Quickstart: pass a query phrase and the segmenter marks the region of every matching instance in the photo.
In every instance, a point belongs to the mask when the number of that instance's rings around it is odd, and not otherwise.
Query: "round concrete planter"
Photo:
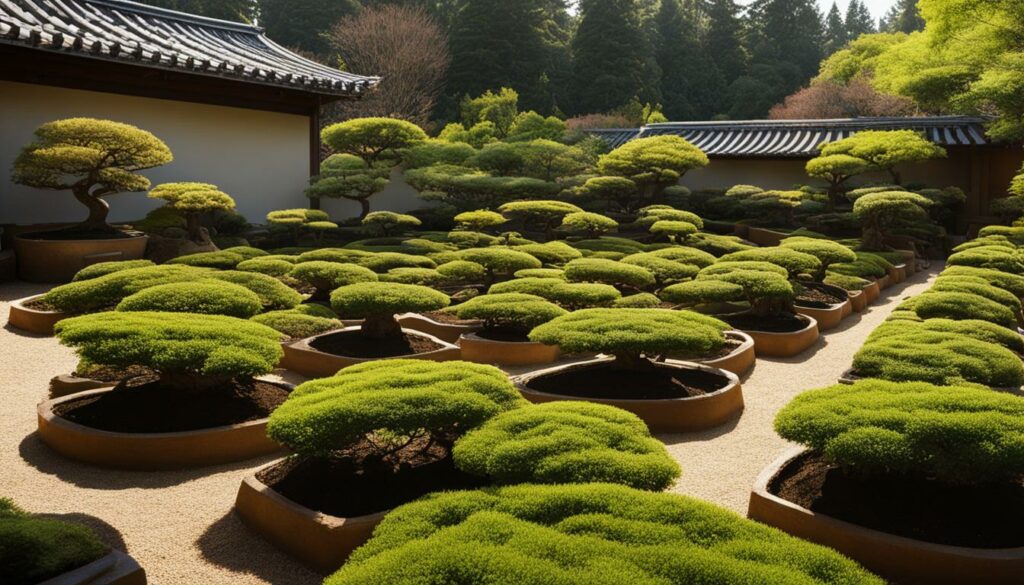
[[[146,585],[147,581],[145,572],[136,561],[125,553],[113,549],[111,552],[97,560],[79,568],[42,582],[38,585]]]
[[[852,312],[851,303],[849,299],[842,303],[830,305],[828,308],[817,308],[796,306],[794,311],[798,314],[813,318],[817,321],[819,331],[829,330],[839,326],[842,322],[843,318]]]
[[[332,572],[340,567],[353,551],[368,540],[377,524],[383,519],[387,511],[350,518],[335,517],[309,509],[286,498],[264,484],[254,474],[243,479],[236,498],[235,511],[243,522],[262,537],[301,561],[325,573]],[[279,464],[280,459],[260,470]]]
[[[860,290],[856,291],[848,291],[851,311],[859,313],[865,311],[868,304],[867,296],[864,290]]]
[[[344,331],[357,331],[359,327],[347,327],[340,330],[326,333],[297,341],[284,346],[284,357],[278,366],[309,377],[323,377],[332,376],[342,369],[355,364],[383,359],[421,359],[435,361],[460,360],[461,352],[459,347],[428,334],[403,328],[404,333],[424,337],[441,345],[439,349],[429,352],[383,358],[362,358],[334,355],[314,349],[310,344],[318,338]]]
[[[786,465],[805,452],[799,447],[788,451],[760,474],[752,489],[748,510],[748,517],[780,529],[795,536],[830,547],[862,564],[867,568],[892,581],[905,585],[961,585],[965,584],[1018,585],[1024,572],[1024,548],[996,549],[981,549],[935,544],[889,534],[813,512],[770,493],[768,486]]]
[[[436,321],[428,317],[414,313],[407,313],[396,318],[400,325],[404,328],[428,334],[449,343],[457,343],[461,335],[478,331],[482,328],[482,322],[475,320],[464,324],[444,323]]]
[[[863,294],[865,297],[865,302],[869,305],[876,301],[880,296],[880,287],[878,281],[873,281],[862,289]]]
[[[719,358],[694,360],[694,362],[710,367],[728,371],[738,376],[743,376],[754,364],[756,360],[755,344],[753,339],[746,333],[734,330],[725,332],[726,338],[739,340],[742,344],[727,355]]]
[[[502,365],[537,365],[554,363],[560,356],[559,347],[535,342],[516,342],[489,340],[473,333],[467,333],[460,337],[458,343],[461,349],[461,356],[463,360],[479,363]]]
[[[814,318],[807,315],[797,315],[800,319],[806,322],[807,326],[796,332],[768,332],[752,330],[742,330],[754,340],[755,350],[758,356],[771,357],[791,357],[799,354],[814,344],[820,335],[817,322]]]
[[[751,242],[760,246],[767,247],[778,246],[781,241],[791,234],[765,228],[749,226],[748,229],[746,239]]]
[[[888,274],[891,284],[897,284],[906,280],[907,276],[907,269],[905,264],[898,264],[888,270]]]
[[[61,320],[75,315],[70,313],[51,311],[41,311],[27,307],[26,304],[39,298],[44,295],[35,295],[10,302],[8,321],[10,326],[26,332],[45,335],[52,335],[54,331],[54,325]]]
[[[51,399],[58,398],[81,392],[102,388],[110,387],[111,383],[93,379],[72,375],[59,375],[52,378],[50,382],[49,396]]]
[[[99,430],[69,421],[55,414],[54,409],[57,405],[94,395],[110,392],[113,388],[107,387],[77,393],[41,402],[37,408],[39,438],[53,450],[68,458],[99,466],[135,470],[161,470],[190,468],[239,461],[283,451],[283,447],[266,437],[267,418],[238,424],[191,431],[163,433],[127,433]]]
[[[632,412],[644,420],[652,432],[661,433],[698,431],[719,426],[736,416],[744,407],[741,385],[737,375],[732,372],[695,363],[672,360],[661,362],[658,366],[684,370],[701,370],[728,378],[728,384],[723,388],[712,393],[694,397],[663,399],[615,399],[593,398],[548,393],[531,389],[527,386],[536,379],[578,369],[583,369],[615,358],[598,357],[590,360],[557,366],[531,372],[512,378],[521,394],[532,403],[542,403],[564,400],[580,400],[610,405]]]
[[[15,251],[18,261],[18,274],[21,279],[29,282],[58,283],[70,281],[78,271],[85,267],[99,262],[140,259],[144,256],[149,237],[140,233],[131,237],[83,240],[46,240],[26,238],[24,234],[16,236],[14,240]]]
[[[895,283],[889,273],[884,276],[876,279],[876,283],[880,291],[886,289]]]

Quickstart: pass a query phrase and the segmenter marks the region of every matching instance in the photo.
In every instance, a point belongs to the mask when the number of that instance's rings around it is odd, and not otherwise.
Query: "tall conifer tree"
[[[873,18],[864,4],[859,0],[850,0],[847,9],[845,20],[845,26],[847,35],[850,40],[855,39],[861,35],[876,32]]]
[[[325,35],[336,23],[344,17],[356,14],[360,11],[362,5],[356,0],[259,0],[259,24],[266,29],[268,36],[276,42],[290,48],[296,48],[326,57],[331,51],[330,45]]]
[[[656,20],[658,34],[656,52],[659,67],[662,74],[661,87],[663,111],[670,120],[689,120],[706,118],[714,114],[715,105],[712,94],[715,75],[715,65],[706,52],[700,37],[693,3],[688,0],[683,3],[678,0],[662,0]]]
[[[836,3],[833,2],[827,16],[825,22],[823,51],[826,56],[830,55],[840,49],[844,47],[849,40],[845,23]]]
[[[707,53],[714,62],[716,72],[722,83],[728,85],[747,72],[748,56],[743,39],[743,23],[740,17],[741,7],[733,0],[707,0],[704,9],[706,24],[705,46]]]

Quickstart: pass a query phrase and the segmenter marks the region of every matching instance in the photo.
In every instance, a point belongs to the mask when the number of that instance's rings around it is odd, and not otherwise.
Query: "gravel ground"
[[[0,386],[3,390],[0,423],[0,495],[11,497],[27,510],[83,522],[95,528],[108,543],[129,552],[146,570],[151,583],[162,585],[318,584],[323,579],[250,533],[230,511],[241,478],[274,458],[178,472],[131,472],[100,469],[68,461],[50,452],[35,436],[35,405],[46,396],[49,378],[73,371],[76,361],[73,353],[49,337],[34,336],[0,328]],[[735,421],[708,432],[660,436],[685,470],[675,492],[695,495],[745,514],[750,485],[760,470],[788,446],[772,432],[772,419],[778,410],[800,391],[834,383],[865,339],[903,297],[921,292],[940,267],[934,264],[931,269],[887,290],[869,310],[845,320],[841,328],[828,332],[815,346],[797,358],[782,360],[760,359],[744,385],[746,409]],[[0,285],[0,317],[6,319],[9,301],[46,291],[46,285],[8,283]]]

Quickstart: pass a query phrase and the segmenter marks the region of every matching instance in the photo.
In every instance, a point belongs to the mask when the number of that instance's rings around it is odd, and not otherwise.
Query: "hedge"
[[[655,277],[652,272],[643,267],[611,260],[592,258],[582,258],[568,263],[564,268],[566,279],[571,282],[591,282],[607,284],[614,286],[641,289],[653,287],[656,283]]]
[[[150,287],[126,297],[117,305],[116,310],[133,312],[146,311],[158,311],[180,313],[191,313],[248,318],[262,311],[263,307],[260,297],[242,286],[226,282],[212,281],[173,283]]]
[[[151,286],[169,283],[195,281],[212,274],[213,272],[188,266],[172,265],[162,265],[122,270],[102,276],[70,283],[55,287],[43,295],[42,300],[60,311],[74,313],[88,312],[112,308],[126,297]]]
[[[989,268],[1016,275],[1024,275],[1024,255],[1021,251],[1008,249],[1000,246],[984,246],[955,253],[948,257],[947,264],[953,266],[971,266],[979,268]]]
[[[911,320],[903,319],[898,315],[876,328],[867,339],[868,343],[894,335],[901,335],[914,330],[953,333],[967,337],[999,345],[1018,353],[1024,354],[1024,337],[1015,331],[986,321],[969,319],[965,320],[956,320],[940,318],[934,318],[922,320],[914,314]]]
[[[906,305],[913,310],[923,319],[936,318],[965,319],[975,319],[987,321],[1011,328],[1016,328],[1017,320],[1013,310],[1003,305],[984,297],[964,292],[944,292],[940,290],[935,292],[928,291],[906,301]]]
[[[966,266],[947,266],[942,273],[942,277],[965,276],[980,278],[995,286],[1011,293],[1018,298],[1024,298],[1024,276],[1003,272],[995,269]]]
[[[960,292],[982,297],[1008,308],[1017,313],[1021,311],[1021,299],[1014,294],[991,284],[982,278],[978,277],[949,275],[940,275],[932,285],[928,292]]]
[[[622,296],[615,287],[606,284],[590,283],[569,283],[560,278],[541,278],[527,277],[495,284],[489,290],[490,294],[508,293],[515,292],[536,295],[570,309],[575,309],[608,305]]]
[[[0,497],[0,577],[5,585],[35,585],[98,560],[109,552],[108,547],[102,543],[93,531],[85,526],[74,523],[40,517],[26,512],[17,507],[10,499]]]
[[[660,441],[651,437],[645,423],[632,413],[607,405],[573,401],[547,403],[502,413],[463,437],[456,443],[453,453],[456,466],[464,471],[485,477],[499,485],[523,483],[577,483],[604,482],[657,491],[667,489],[680,474],[680,469]]]
[[[132,260],[101,262],[87,266],[76,273],[73,278],[73,282],[88,280],[123,270],[155,266],[155,262],[144,260]]]

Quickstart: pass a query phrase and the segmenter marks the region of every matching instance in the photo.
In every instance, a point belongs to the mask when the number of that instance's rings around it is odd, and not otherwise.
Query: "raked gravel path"
[[[49,337],[33,336],[7,328],[0,329],[0,496],[9,496],[28,510],[90,524],[110,545],[126,550],[142,564],[153,585],[237,585],[262,583],[308,585],[319,584],[322,579],[246,530],[230,511],[241,478],[274,458],[179,472],[130,472],[99,469],[65,460],[48,450],[36,437],[35,405],[46,396],[49,378],[73,371],[77,361],[71,351]],[[775,435],[771,427],[775,413],[798,392],[835,383],[869,333],[882,322],[903,297],[924,291],[941,266],[936,265],[887,290],[866,312],[847,318],[841,327],[822,336],[815,346],[796,358],[781,360],[760,359],[743,384],[746,407],[740,418],[709,432],[660,436],[683,467],[683,477],[673,491],[696,496],[745,514],[750,486],[761,469],[786,449],[787,443]],[[49,287],[22,283],[0,284],[0,319],[6,320],[9,301],[45,291]]]

